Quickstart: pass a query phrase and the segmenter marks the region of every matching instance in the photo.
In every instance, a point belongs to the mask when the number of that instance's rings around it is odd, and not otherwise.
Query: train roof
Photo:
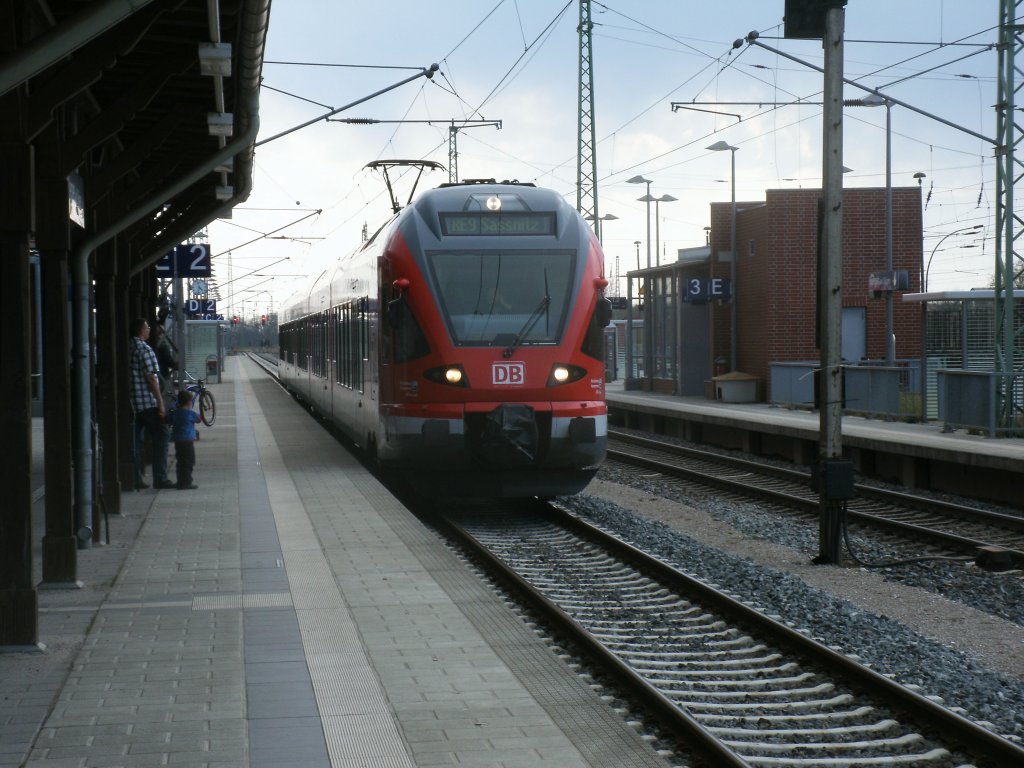
[[[533,183],[514,180],[470,179],[460,182],[450,182],[423,191],[407,206],[398,213],[388,218],[368,240],[350,249],[340,250],[336,259],[321,272],[313,275],[282,304],[283,322],[294,319],[320,308],[312,305],[309,300],[319,291],[329,289],[335,274],[344,268],[344,263],[369,246],[393,225],[398,226],[407,216],[415,215],[426,221],[437,222],[439,213],[482,211],[487,212],[493,210],[493,199],[498,198],[502,212],[548,212],[561,211],[575,215],[576,211],[563,196],[554,190],[538,187]]]
[[[563,196],[550,189],[538,187],[532,183],[525,183],[514,180],[501,182],[490,179],[474,179],[456,183],[447,183],[426,191],[413,201],[409,207],[421,209],[427,207],[437,211],[488,211],[487,200],[496,195],[502,198],[502,211],[517,211],[554,210],[568,205]]]

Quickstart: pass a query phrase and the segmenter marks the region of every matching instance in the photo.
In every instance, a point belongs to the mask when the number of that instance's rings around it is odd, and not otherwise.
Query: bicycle
[[[184,371],[185,376],[191,383],[185,389],[193,394],[192,407],[194,408],[198,407],[201,421],[206,426],[212,426],[215,420],[216,412],[215,400],[212,393],[206,388],[204,379],[194,377],[186,371]]]

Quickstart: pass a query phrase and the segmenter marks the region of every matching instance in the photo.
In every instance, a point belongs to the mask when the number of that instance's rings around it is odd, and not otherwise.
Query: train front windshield
[[[519,251],[434,252],[429,258],[443,313],[454,343],[461,346],[501,346],[557,343],[561,337],[573,284],[575,253],[571,251]]]

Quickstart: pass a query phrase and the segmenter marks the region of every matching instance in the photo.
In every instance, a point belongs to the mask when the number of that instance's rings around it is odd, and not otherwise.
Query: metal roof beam
[[[194,59],[189,52],[180,52],[161,61],[140,76],[135,86],[125,93],[115,102],[108,105],[91,123],[80,130],[66,142],[64,151],[65,171],[69,172],[79,165],[86,152],[118,133],[128,123],[147,108],[174,76],[194,65]]]
[[[81,48],[100,35],[150,4],[154,0],[106,0],[102,2],[91,2],[81,11],[13,53],[0,59],[0,95],[5,94],[46,70],[59,60]]]

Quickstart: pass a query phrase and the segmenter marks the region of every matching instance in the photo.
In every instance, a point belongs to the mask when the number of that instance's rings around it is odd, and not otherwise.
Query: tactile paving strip
[[[269,434],[269,426],[259,409],[252,409],[252,424],[260,450],[260,462],[265,477],[303,646],[332,766],[345,768],[416,768],[396,727],[389,705],[360,641],[347,605],[338,587],[291,477],[273,440],[259,440],[260,433]],[[246,397],[255,399],[251,386],[246,382]]]
[[[292,603],[291,594],[286,593],[258,593],[197,595],[192,599],[192,610],[215,610],[290,607]]]

